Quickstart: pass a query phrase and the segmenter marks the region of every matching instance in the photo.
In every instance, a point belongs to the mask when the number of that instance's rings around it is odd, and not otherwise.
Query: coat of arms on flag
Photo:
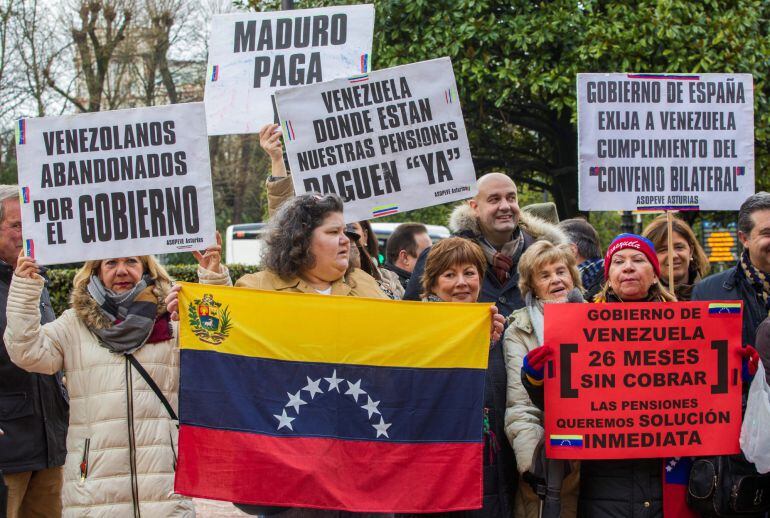
[[[200,340],[213,345],[218,345],[226,338],[232,325],[228,306],[222,308],[222,304],[214,300],[211,294],[205,293],[201,299],[197,299],[190,303],[188,309],[189,324],[193,332]]]
[[[487,304],[429,304],[263,291],[184,284],[180,296],[181,363],[179,460],[175,488],[180,494],[249,504],[345,510],[360,512],[436,512],[480,508],[482,503],[482,406],[489,337],[489,309]],[[221,330],[222,308],[228,308],[228,338],[215,345],[198,331],[206,317]],[[370,324],[376,314],[377,326]]]

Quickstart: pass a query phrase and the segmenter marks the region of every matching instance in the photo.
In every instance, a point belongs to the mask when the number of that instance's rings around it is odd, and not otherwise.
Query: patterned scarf
[[[477,241],[481,247],[494,274],[500,283],[503,284],[511,277],[511,272],[517,263],[523,251],[524,240],[522,232],[517,229],[516,235],[512,240],[502,246],[499,251],[482,236],[479,237]]]
[[[739,261],[740,266],[739,270],[754,288],[758,295],[762,298],[766,309],[770,314],[770,302],[769,304],[770,284],[769,275],[759,270],[751,263],[748,250],[744,250]]]
[[[87,289],[92,298],[96,301],[100,308],[101,312],[113,325],[103,329],[90,329],[100,340],[100,344],[111,352],[118,354],[128,354],[137,350],[145,344],[151,336],[159,333],[155,328],[158,301],[153,291],[155,281],[145,274],[132,290],[124,293],[117,294],[105,288],[97,276],[91,276]]]
[[[578,269],[581,276],[582,284],[585,289],[589,289],[599,282],[603,281],[604,267],[604,258],[596,258],[594,259],[588,259],[578,265]]]

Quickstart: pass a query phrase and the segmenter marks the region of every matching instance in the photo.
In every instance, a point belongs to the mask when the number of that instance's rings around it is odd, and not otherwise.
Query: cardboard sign
[[[204,97],[209,135],[256,133],[262,126],[275,121],[271,96],[279,88],[318,83],[371,70],[371,53],[374,23],[374,7],[370,4],[311,9],[254,13],[238,13],[217,15],[212,18],[209,45],[208,71]]]
[[[548,459],[616,459],[734,454],[740,452],[741,402],[740,355],[741,339],[741,302],[721,302],[590,304],[545,305],[545,343],[554,348],[555,354],[547,369],[545,383],[545,440]]]
[[[345,221],[357,221],[469,198],[476,193],[476,180],[450,58],[443,58],[392,68],[354,77],[276,92],[276,99],[296,193],[336,193],[345,201]]]
[[[215,225],[208,144],[203,103],[192,103],[156,107],[20,120],[17,127],[17,155],[25,252],[42,264],[67,263],[93,259],[176,252],[204,248],[215,243]]]
[[[578,74],[579,207],[583,210],[737,210],[742,202],[755,191],[754,146],[753,82],[751,74],[707,74],[691,75],[615,74]]]

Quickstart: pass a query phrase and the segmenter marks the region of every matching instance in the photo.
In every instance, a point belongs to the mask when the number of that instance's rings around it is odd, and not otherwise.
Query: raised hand
[[[206,270],[217,273],[222,273],[221,262],[221,248],[222,241],[220,233],[216,231],[216,240],[217,244],[208,248],[202,253],[198,251],[193,251],[192,254],[201,267]]]

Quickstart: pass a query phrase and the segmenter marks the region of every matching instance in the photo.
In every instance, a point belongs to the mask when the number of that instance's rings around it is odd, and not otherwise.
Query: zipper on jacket
[[[127,417],[129,445],[130,469],[130,477],[133,503],[134,513],[134,518],[140,518],[138,486],[136,462],[136,449],[133,418],[133,393],[131,367],[127,357],[125,360]]]
[[[84,482],[87,476],[89,467],[88,463],[89,457],[90,438],[86,438],[84,442],[84,447],[82,459],[80,464],[80,468],[81,482]]]

